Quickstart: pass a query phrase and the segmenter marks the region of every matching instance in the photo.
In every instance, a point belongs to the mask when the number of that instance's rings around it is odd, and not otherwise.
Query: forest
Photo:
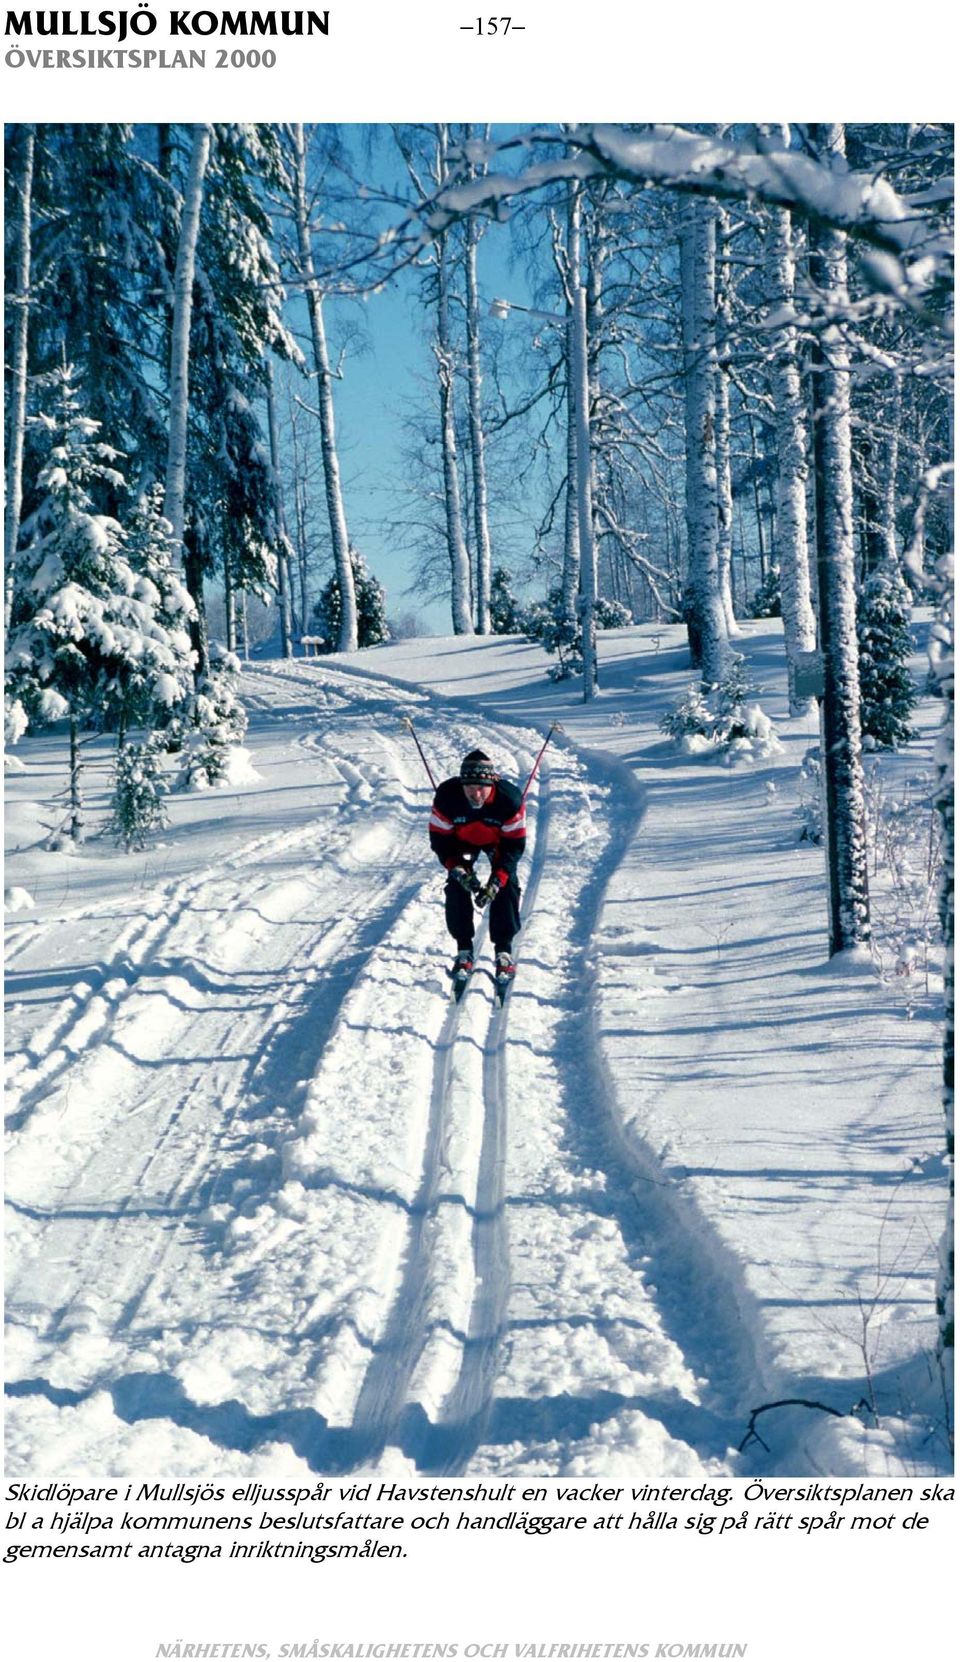
[[[673,718],[675,735],[703,735],[735,681],[741,620],[781,616],[792,713],[821,707],[821,764],[832,954],[870,939],[863,751],[895,748],[911,738],[910,624],[917,607],[934,608],[929,686],[946,710],[932,794],[944,828],[943,928],[952,949],[951,597],[953,132],[944,124],[485,127],[458,123],[339,129],[297,125],[15,125],[6,140],[6,440],[5,599],[7,740],[61,723],[71,749],[65,837],[83,841],[83,735],[116,734],[115,829],[129,843],[153,823],[170,754],[184,783],[223,779],[246,725],[238,674],[259,629],[265,653],[347,652],[431,629],[422,609],[443,606],[445,633],[516,634],[541,642],[553,677],[577,677],[586,703],[601,691],[596,632],[631,622],[683,623],[698,684]],[[384,349],[375,312],[392,303],[395,330],[413,324],[405,356],[382,369],[394,470],[367,492],[363,469],[381,473],[383,453],[341,452],[338,418],[358,363]],[[948,972],[947,1093],[952,1086],[952,977]]]

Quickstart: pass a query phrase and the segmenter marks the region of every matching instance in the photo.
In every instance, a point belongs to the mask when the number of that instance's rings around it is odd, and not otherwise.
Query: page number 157
[[[509,15],[499,17],[475,18],[471,24],[460,26],[461,31],[473,32],[479,35],[488,35],[505,34],[512,31],[525,31],[525,26],[516,24]]]

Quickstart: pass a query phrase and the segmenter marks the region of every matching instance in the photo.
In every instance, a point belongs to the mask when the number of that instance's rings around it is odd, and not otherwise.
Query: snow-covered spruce
[[[390,638],[386,614],[386,595],[383,587],[369,569],[364,557],[351,546],[350,555],[357,619],[357,645],[362,648],[383,644]],[[313,618],[328,651],[334,651],[341,637],[342,621],[341,584],[335,572],[323,589],[313,611]]]
[[[554,587],[549,593],[546,600],[517,611],[515,615],[517,628],[522,628],[528,639],[538,641],[546,652],[558,660],[547,672],[550,680],[563,681],[582,674],[584,668],[582,618],[568,613],[562,587]],[[593,612],[596,630],[626,627],[632,620],[629,609],[619,601],[600,598],[594,603]]]
[[[193,659],[186,624],[193,606],[170,564],[169,527],[159,517],[155,504],[144,503],[132,514],[129,532],[114,516],[95,510],[95,492],[107,490],[120,499],[127,492],[117,453],[98,439],[99,424],[83,413],[73,370],[67,367],[53,378],[54,415],[38,419],[49,438],[48,454],[37,481],[41,499],[26,526],[8,655],[7,684],[9,695],[27,714],[32,726],[66,718],[71,735],[70,824],[74,842],[81,838],[79,732],[92,722],[123,730],[132,721],[150,726],[167,721],[189,693]]]
[[[210,669],[201,679],[170,732],[182,748],[181,763],[175,782],[176,790],[201,790],[212,786],[245,783],[257,778],[243,744],[248,718],[239,693],[240,663],[236,656],[214,643],[210,650]]]
[[[108,831],[126,850],[143,849],[148,836],[168,823],[165,801],[169,787],[164,775],[161,758],[162,741],[155,738],[142,742],[126,742],[118,750],[115,763],[114,782]]]
[[[868,577],[858,598],[857,611],[857,634],[859,650],[860,716],[865,747],[894,748],[909,741],[914,734],[909,720],[916,701],[916,690],[908,665],[913,649],[910,627],[912,604],[910,592],[897,566],[886,562]]]
[[[732,660],[728,672],[717,686],[705,689],[702,683],[691,683],[676,705],[661,716],[660,730],[674,740],[681,755],[706,759],[717,758],[729,766],[766,759],[780,753],[782,748],[773,723],[751,695],[760,691],[746,676],[743,656],[737,653]]]

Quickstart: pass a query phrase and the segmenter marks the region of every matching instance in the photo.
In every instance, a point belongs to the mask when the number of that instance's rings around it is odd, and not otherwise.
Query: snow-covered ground
[[[541,650],[516,639],[420,640],[335,660],[258,663],[245,677],[254,779],[242,787],[171,799],[171,827],[143,854],[124,855],[99,836],[74,855],[44,852],[36,832],[62,782],[62,741],[49,734],[21,745],[8,815],[8,940],[8,1472],[253,1474],[365,1468],[693,1477],[707,1473],[942,1470],[949,1464],[934,1357],[933,1277],[944,1202],[936,976],[865,963],[826,966],[823,852],[798,840],[798,768],[816,723],[786,718],[778,624],[748,624],[743,646],[784,751],[736,770],[675,754],[656,724],[690,677],[677,630],[642,627],[602,637],[603,688],[594,705],[546,679]],[[532,793],[518,981],[501,1013],[481,972],[458,1009],[448,999],[440,872],[425,843],[430,788],[401,717],[412,716],[438,777],[478,741],[522,781],[551,719],[564,723]],[[937,705],[921,707],[919,740],[881,766],[888,793],[922,788]],[[758,1421],[759,1440],[738,1453],[752,1407],[798,1397],[841,1411],[779,1407]],[[105,790],[107,745],[90,746],[91,806]]]

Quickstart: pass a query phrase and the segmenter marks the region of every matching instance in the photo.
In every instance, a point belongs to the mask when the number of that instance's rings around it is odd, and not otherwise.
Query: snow
[[[574,684],[549,682],[543,652],[516,637],[436,639],[246,669],[248,770],[214,792],[170,796],[170,828],[144,852],[124,854],[97,835],[69,854],[41,846],[63,782],[64,738],[48,732],[17,747],[26,766],[10,780],[7,881],[36,904],[8,917],[8,1476],[163,1469],[165,1477],[293,1480],[293,1472],[367,1469],[616,1475],[685,1481],[753,1472],[933,1472],[949,1465],[928,1365],[935,1341],[933,1289],[944,1202],[936,972],[880,978],[868,953],[826,965],[822,850],[797,842],[798,765],[815,737],[815,717],[788,715],[778,622],[744,624],[746,664],[779,742],[745,768],[719,769],[665,744],[657,723],[690,677],[678,630],[635,628],[600,634],[601,694],[585,707]],[[518,980],[501,1015],[493,1009],[483,924],[478,971],[460,1007],[449,1001],[439,870],[425,845],[430,789],[401,717],[411,717],[438,776],[481,741],[510,777],[525,780],[551,720],[562,721],[530,796]],[[939,707],[920,707],[920,736],[902,756],[880,758],[893,783],[926,768]],[[787,1409],[764,1415],[763,1440],[738,1453],[751,1408],[779,1397],[819,1399],[845,1418]],[[110,740],[89,745],[88,821],[94,831],[108,785]]]
[[[17,911],[34,908],[33,898],[27,890],[17,885],[4,890],[4,911]]]

